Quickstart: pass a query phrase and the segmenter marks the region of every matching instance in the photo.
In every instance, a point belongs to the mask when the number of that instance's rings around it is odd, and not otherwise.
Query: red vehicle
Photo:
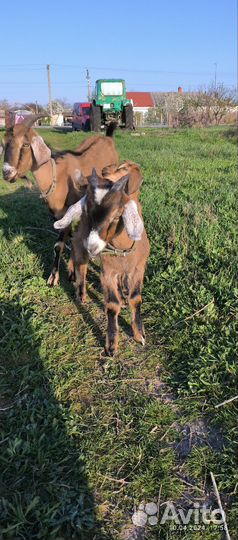
[[[90,129],[90,121],[91,107],[91,103],[84,103],[78,102],[74,104],[73,108],[72,129],[74,131],[80,130],[89,131]]]

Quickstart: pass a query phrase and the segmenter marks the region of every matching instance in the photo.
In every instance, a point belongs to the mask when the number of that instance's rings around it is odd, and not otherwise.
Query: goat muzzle
[[[12,166],[5,162],[3,165],[3,176],[4,180],[9,182],[11,183],[15,182],[17,178],[17,173],[18,175],[16,168]]]

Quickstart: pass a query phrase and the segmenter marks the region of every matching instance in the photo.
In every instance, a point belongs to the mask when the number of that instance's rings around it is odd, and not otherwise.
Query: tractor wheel
[[[131,130],[133,130],[133,109],[132,104],[131,104],[124,106],[124,112],[125,124],[125,128]]]
[[[100,132],[101,130],[101,110],[100,106],[95,106],[97,105],[92,104],[91,113],[91,131]]]

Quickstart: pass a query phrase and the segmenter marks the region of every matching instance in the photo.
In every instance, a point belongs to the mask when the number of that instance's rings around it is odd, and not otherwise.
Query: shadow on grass
[[[0,208],[6,216],[0,220],[0,226],[6,239],[10,239],[17,234],[23,234],[25,244],[31,252],[35,253],[40,261],[43,271],[43,277],[46,281],[51,271],[53,259],[53,246],[57,239],[57,233],[54,232],[53,225],[53,219],[51,219],[47,206],[40,200],[38,191],[30,191],[21,186],[18,190],[0,197]],[[73,285],[68,282],[68,277],[64,262],[61,259],[60,272],[60,284],[67,294],[70,300],[75,303],[79,312],[82,316],[87,324],[91,327],[98,345],[103,346],[102,330],[92,316],[89,309],[85,306],[81,305],[75,301],[75,293]],[[95,271],[97,267],[94,265],[92,269],[89,269],[88,282],[92,280],[96,288],[100,287],[99,278]]]
[[[49,276],[51,271],[53,259],[53,248],[54,244],[57,239],[57,233],[54,232],[53,223],[46,205],[39,197],[39,192],[36,190],[31,191],[23,187],[21,187],[15,191],[0,197],[0,208],[4,213],[7,216],[0,221],[0,227],[3,231],[5,238],[10,239],[16,234],[20,233],[24,234],[24,241],[30,251],[35,253],[40,260],[43,271],[43,276],[46,281]],[[103,347],[105,340],[102,328],[92,316],[87,305],[82,305],[76,302],[75,297],[75,293],[73,285],[68,282],[68,274],[63,260],[61,258],[60,273],[60,284],[67,294],[70,300],[74,302],[85,321],[92,329],[95,338],[99,347]],[[100,268],[92,261],[89,266],[87,277],[87,283],[93,286],[95,290],[101,291],[100,276]],[[93,291],[89,286],[87,292],[89,297],[102,312],[102,319],[104,316],[104,304]],[[132,337],[132,333],[130,325],[125,321],[122,315],[119,316],[119,323],[128,337]],[[64,253],[67,254],[67,248]]]
[[[238,134],[238,129],[236,125],[232,126],[229,129],[225,130],[223,135],[225,139],[231,140],[236,143],[237,142]]]
[[[49,538],[66,540],[73,538],[81,540],[109,540],[110,536],[105,536],[95,518],[93,493],[89,487],[86,473],[87,459],[80,449],[80,438],[77,447],[67,433],[66,424],[69,413],[67,407],[60,406],[53,393],[49,377],[42,364],[39,352],[40,342],[35,336],[31,323],[31,313],[28,307],[21,305],[16,302],[2,302],[0,311],[1,319],[0,329],[1,357],[0,402],[1,435],[0,478],[0,536],[3,540],[20,538],[43,539]]]

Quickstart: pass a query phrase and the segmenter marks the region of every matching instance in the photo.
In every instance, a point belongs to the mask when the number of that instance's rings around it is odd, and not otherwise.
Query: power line
[[[137,69],[129,68],[111,67],[89,66],[88,69],[95,70],[108,70],[120,72],[119,71],[138,73],[156,73],[160,74],[191,75],[211,75],[212,71],[213,70],[207,71],[172,71],[160,69]],[[87,67],[83,65],[69,64],[52,64],[52,66],[57,67],[70,68],[74,68],[87,69]],[[220,72],[224,75],[234,75],[236,72]]]
[[[182,70],[178,71],[159,69],[143,69],[126,68],[111,66],[90,66],[74,64],[56,64],[52,63],[51,66],[55,68],[71,68],[84,70],[89,69],[97,71],[109,70],[112,71],[132,73],[149,73],[184,76],[182,75],[195,75],[199,76],[203,75],[210,76],[212,71],[187,71]],[[45,67],[45,64],[2,64],[0,66],[1,70],[5,69],[20,70],[38,71]],[[220,73],[223,75],[235,75],[235,72],[225,72],[221,71]]]
[[[24,85],[45,85],[45,83],[41,81],[33,81],[35,82],[29,81],[7,81],[9,82],[4,81],[0,81],[0,84],[4,84],[9,85],[13,84],[15,85],[19,84],[19,85],[23,84]],[[87,88],[87,85],[82,85],[77,81],[70,81],[72,82],[66,81],[53,81],[54,85],[56,84],[67,85],[76,85],[79,87],[83,88]]]
[[[17,63],[19,64],[0,64],[0,68],[3,67],[16,67],[33,66],[40,66],[45,67],[45,64],[38,64],[34,63],[30,64],[21,64]]]

